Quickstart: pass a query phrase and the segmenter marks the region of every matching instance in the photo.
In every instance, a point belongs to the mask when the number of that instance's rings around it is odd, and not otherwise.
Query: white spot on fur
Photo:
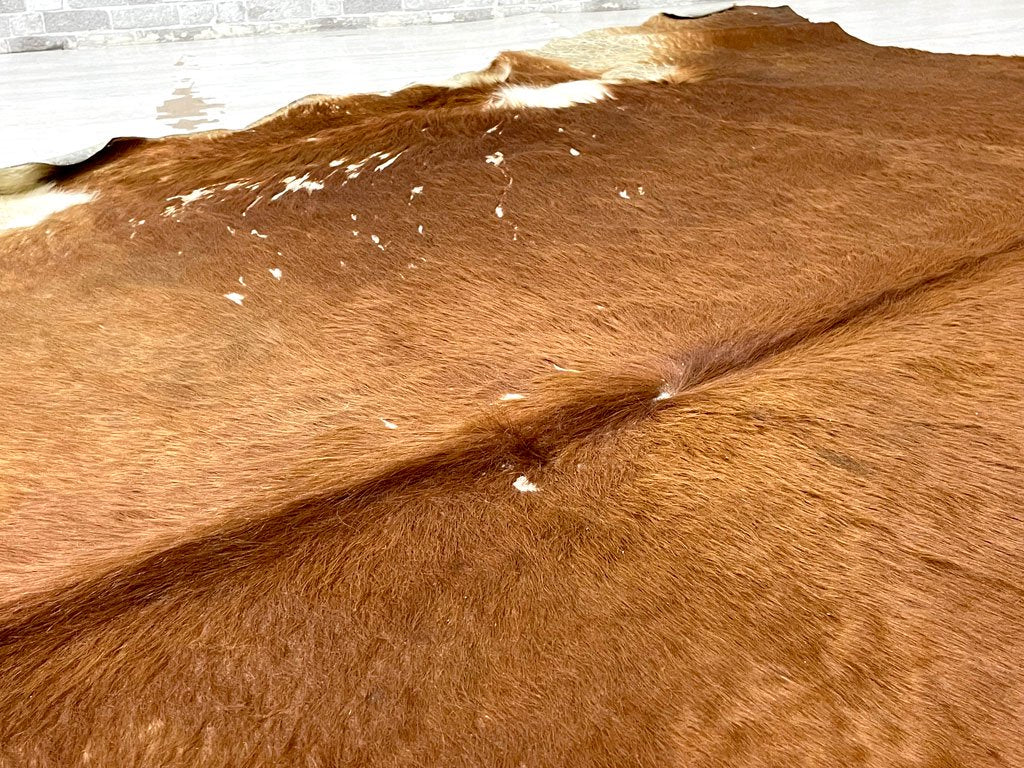
[[[502,401],[516,401],[525,399],[525,395],[516,393],[508,393],[503,395],[499,399]]]
[[[245,298],[243,294],[232,292],[224,295],[224,299],[225,298],[234,303],[241,306]]]
[[[422,193],[424,188],[421,184],[420,186],[413,187],[410,194],[410,199],[409,197],[410,203],[414,198],[414,197]]]
[[[495,213],[498,218],[503,218],[504,214],[504,212],[503,207],[500,205],[495,208]]]
[[[252,229],[250,234],[251,234],[261,239],[267,239],[268,235],[261,233],[257,230],[256,229]]]
[[[238,280],[239,282],[242,286],[246,286],[245,279],[244,281],[244,276],[239,276]]]
[[[198,188],[184,195],[178,195],[167,198],[168,203],[180,199],[182,207],[203,198],[212,196],[214,192],[210,189],[204,188]]]
[[[351,180],[357,178],[367,163],[376,158],[384,159],[388,157],[389,153],[374,152],[362,160],[349,164],[346,168],[346,178]]]
[[[66,209],[92,201],[95,197],[94,193],[58,191],[49,185],[24,193],[0,196],[0,231],[33,226],[43,221],[53,214]]]
[[[358,217],[357,218],[357,214],[353,213],[350,216],[352,221],[356,221]]]
[[[380,239],[378,235],[374,234],[373,234],[369,237],[371,237],[371,241],[375,244],[380,244]]]
[[[282,277],[283,273],[280,268],[271,268],[267,269],[274,279],[280,281]]]
[[[398,428],[396,424],[388,419],[380,418],[380,420],[387,429],[394,430]]]
[[[570,155],[577,157],[581,155],[580,151],[574,148],[570,148],[569,151]]]
[[[639,186],[638,189],[638,194],[642,196],[645,195],[645,191],[643,186]]]
[[[424,233],[424,228],[422,224],[417,226],[419,227],[417,228],[418,234],[423,235]]]
[[[672,397],[672,393],[667,390],[661,390],[658,394],[654,399],[654,401],[660,401],[668,399]]]
[[[490,108],[544,108],[551,109],[566,108],[577,104],[597,102],[611,96],[611,92],[606,84],[598,80],[578,80],[539,87],[531,86],[504,86],[491,97],[489,104]]]
[[[557,371],[562,372],[577,373],[581,373],[581,371],[577,369],[573,369],[560,366],[556,363],[552,363],[552,367]]]
[[[530,482],[525,475],[521,475],[513,481],[513,486],[519,491],[523,493],[536,492],[540,489],[534,483]]]
[[[244,185],[242,182],[233,182],[224,186],[224,191],[231,191]]]
[[[257,195],[257,197],[244,209],[242,213],[242,217],[246,217],[249,210],[264,198],[262,195]]]
[[[306,190],[308,195],[315,191],[322,190],[325,185],[321,182],[309,180],[309,175],[308,173],[300,177],[290,176],[283,179],[285,186],[283,190],[271,197],[271,201],[275,201],[287,193],[292,192],[297,192],[301,190]]]
[[[212,189],[203,188],[199,188],[183,195],[178,195],[167,198],[167,202],[180,201],[180,203],[167,206],[161,216],[173,216],[182,208],[194,202],[207,197],[211,197],[214,193]]]
[[[618,193],[621,198],[626,199],[630,199],[630,196],[627,190],[622,190]]]
[[[486,155],[485,162],[493,165],[497,167],[501,165],[504,160],[504,155],[500,150],[490,155]]]
[[[378,172],[385,169],[391,165],[403,154],[405,150],[403,150],[384,162],[375,167],[374,172]],[[387,153],[381,156],[386,158]]]
[[[485,133],[490,134],[492,133],[500,127],[500,123],[499,123],[486,130]]]
[[[347,162],[347,158],[341,158],[336,160],[330,161],[329,166],[335,168],[345,164]]]

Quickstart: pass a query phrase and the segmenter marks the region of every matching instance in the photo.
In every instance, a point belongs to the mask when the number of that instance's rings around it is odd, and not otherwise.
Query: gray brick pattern
[[[402,10],[401,0],[343,0],[343,7],[346,14],[356,14],[386,12],[392,12]]]
[[[66,8],[73,9],[84,9],[100,7],[114,7],[134,5],[141,5],[158,2],[155,0],[63,0]]]
[[[214,3],[210,2],[197,2],[195,3],[185,3],[178,6],[179,23],[184,26],[191,26],[210,23],[214,21],[216,10]]]
[[[110,29],[110,20],[108,12],[104,10],[68,10],[64,11],[44,12],[45,31],[50,32],[74,32],[105,29]]]
[[[168,27],[176,26],[179,22],[177,6],[159,4],[134,7],[116,8],[109,11],[113,29],[137,29]]]
[[[342,0],[312,0],[311,11],[314,18],[327,18],[344,16],[344,12],[342,4]]]
[[[42,13],[38,12],[28,12],[20,14],[9,16],[9,35],[2,36],[18,37],[45,33],[45,27]],[[0,26],[0,31],[2,31],[2,26]]]
[[[512,16],[536,11],[549,12],[635,8],[647,0],[0,0],[0,54],[94,46],[165,42],[237,36],[282,34],[292,32],[449,23]]]
[[[466,8],[479,8],[491,5],[487,0],[404,0],[404,10],[452,10]]]
[[[246,15],[245,3],[240,0],[230,0],[227,2],[218,2],[216,8],[216,18],[218,22],[222,23],[243,22]]]
[[[288,19],[300,19],[309,18],[311,14],[311,0],[250,0],[246,3],[248,19],[252,21],[276,21]]]

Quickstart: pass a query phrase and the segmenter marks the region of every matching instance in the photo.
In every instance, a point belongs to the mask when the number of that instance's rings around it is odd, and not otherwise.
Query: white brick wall
[[[533,11],[572,11],[638,7],[640,0],[0,0],[0,54],[87,46],[196,39],[330,29],[481,20]]]

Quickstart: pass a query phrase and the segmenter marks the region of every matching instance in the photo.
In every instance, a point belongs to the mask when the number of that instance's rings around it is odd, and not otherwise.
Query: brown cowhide
[[[501,58],[486,72],[385,95],[306,99],[246,130],[120,143],[79,167],[26,166],[2,174],[7,201],[75,194],[73,206],[0,234],[0,766],[473,766],[916,766],[1024,766],[1024,60],[877,48],[783,10],[744,7],[697,20],[667,18]]]

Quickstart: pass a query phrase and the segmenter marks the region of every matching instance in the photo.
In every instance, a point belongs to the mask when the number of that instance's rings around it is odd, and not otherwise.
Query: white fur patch
[[[190,204],[202,199],[213,196],[214,192],[212,188],[198,188],[184,195],[179,195],[171,196],[165,200],[172,203],[176,200],[180,202],[166,207],[161,215],[165,217],[172,217],[177,219],[177,215],[181,209]]]
[[[528,480],[528,479],[525,475],[521,475],[513,482],[513,486],[519,491],[524,493],[531,492],[536,492],[539,490],[538,486]]]
[[[224,299],[225,298],[234,303],[241,306],[245,298],[244,295],[236,292],[232,292],[224,295]]]
[[[387,168],[395,162],[404,152],[404,150],[391,157],[375,167],[374,172],[378,172]],[[384,158],[388,157],[389,153],[385,153],[380,157]]]
[[[580,370],[560,366],[556,363],[552,363],[552,367],[558,372],[581,373]]]
[[[271,268],[267,269],[274,279],[280,281],[282,277],[283,273],[280,268]]]
[[[540,87],[526,86],[505,86],[496,91],[489,101],[490,108],[539,108],[556,109],[569,107],[576,104],[593,103],[612,96],[608,85],[598,80],[578,80]]]
[[[525,395],[517,393],[508,393],[503,395],[499,399],[502,401],[516,401],[525,399]]]
[[[67,192],[55,189],[49,184],[24,193],[0,196],[0,231],[34,226],[53,214],[77,205],[85,204],[93,200],[95,196],[93,193],[79,192]]]
[[[168,203],[174,200],[180,200],[182,206],[187,205],[201,199],[212,196],[214,193],[212,189],[202,188],[197,188],[191,192],[183,195],[174,196],[167,198]]]
[[[282,191],[271,197],[271,201],[276,201],[287,193],[303,190],[310,194],[315,191],[322,190],[324,186],[323,182],[309,180],[309,173],[301,177],[290,176],[283,179],[285,187]]]

